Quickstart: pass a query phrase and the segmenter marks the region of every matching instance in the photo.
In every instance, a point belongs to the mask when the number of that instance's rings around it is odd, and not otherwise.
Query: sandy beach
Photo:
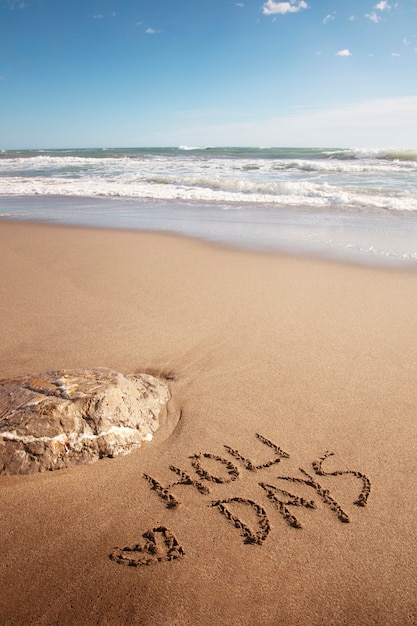
[[[170,417],[152,440],[128,456],[32,476],[0,476],[0,624],[66,625],[75,624],[166,626],[272,626],[417,625],[416,495],[417,319],[417,272],[404,269],[376,269],[310,259],[239,251],[163,234],[0,222],[0,378],[67,368],[108,367],[123,373],[148,372],[168,382],[172,396]],[[137,545],[149,530],[163,546],[166,538],[174,538],[182,549],[179,558],[129,566],[109,557],[118,549]],[[188,474],[190,482],[168,488],[177,505],[170,507],[161,490],[180,480],[172,466]]]

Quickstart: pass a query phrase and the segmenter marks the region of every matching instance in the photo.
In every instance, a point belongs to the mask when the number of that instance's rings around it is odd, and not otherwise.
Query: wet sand
[[[417,273],[405,270],[365,268],[314,260],[237,251],[166,235],[0,222],[1,273],[0,278],[0,374],[2,378],[63,368],[106,367],[125,373],[150,372],[168,381],[172,395],[171,416],[152,441],[130,455],[50,473],[27,476],[0,477],[1,508],[0,521],[0,620],[1,624],[222,625],[409,625],[417,623],[416,543]]]

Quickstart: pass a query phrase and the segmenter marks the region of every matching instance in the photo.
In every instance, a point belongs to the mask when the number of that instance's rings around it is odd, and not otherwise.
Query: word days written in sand
[[[173,491],[177,485],[188,486],[206,499],[210,498],[209,507],[221,513],[240,533],[244,543],[262,545],[267,538],[271,529],[269,519],[264,506],[253,499],[234,496],[218,499],[213,499],[212,491],[215,485],[226,485],[229,492],[241,476],[241,471],[261,474],[259,473],[291,457],[277,445],[260,434],[255,434],[259,441],[273,451],[273,457],[265,463],[259,464],[244,456],[237,450],[225,445],[224,448],[233,460],[210,453],[197,453],[189,457],[192,469],[188,471],[171,465],[169,468],[177,478],[168,484],[164,484],[148,474],[144,474],[152,489],[168,509],[176,509],[181,503]],[[357,497],[352,503],[359,507],[366,506],[371,488],[370,480],[361,472],[348,469],[344,470],[328,471],[323,467],[327,458],[334,456],[332,452],[326,452],[322,457],[312,462],[312,472],[299,468],[300,476],[278,475],[273,482],[258,481],[257,486],[263,495],[290,528],[299,529],[303,527],[296,515],[288,507],[298,507],[312,510],[317,508],[316,500],[334,513],[335,520],[344,523],[350,523],[350,518],[326,487],[322,485],[319,477],[338,477],[350,475],[358,479],[359,489]],[[118,563],[132,566],[147,565],[160,561],[171,561],[184,556],[184,551],[171,531],[165,527],[161,526],[144,533],[137,544],[123,548],[115,548],[110,555],[111,559]],[[312,500],[283,489],[284,485],[293,490],[297,486],[311,489]],[[241,511],[244,517],[255,519],[255,523],[250,525],[241,520],[236,510]]]

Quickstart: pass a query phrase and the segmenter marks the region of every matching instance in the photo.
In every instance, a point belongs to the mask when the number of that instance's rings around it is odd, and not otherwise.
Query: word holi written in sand
[[[144,474],[144,478],[150,483],[151,487],[161,499],[167,508],[176,509],[181,503],[172,492],[173,487],[180,485],[193,487],[201,496],[209,496],[211,492],[207,483],[226,484],[234,483],[240,476],[239,468],[229,459],[210,453],[198,453],[189,457],[196,477],[192,477],[188,472],[172,465],[168,468],[180,478],[165,486],[148,474]],[[209,506],[215,508],[241,532],[244,543],[261,545],[270,533],[270,524],[265,508],[253,500],[236,496],[220,500],[212,500]],[[136,566],[164,560],[173,560],[184,556],[184,552],[174,536],[166,527],[159,527],[143,534],[141,542],[131,547],[117,548],[111,553],[110,558],[118,563]],[[290,527],[301,529],[302,525],[298,518],[289,511],[288,506],[310,509],[317,509],[316,501],[297,496],[274,484],[259,481],[258,486],[265,492],[268,499]],[[314,476],[303,469],[298,468],[303,477],[277,476],[278,480],[312,488],[317,496],[335,515],[340,522],[349,524],[350,518],[327,489],[322,486]],[[257,439],[274,451],[274,458],[262,464],[256,464],[237,450],[225,445],[227,452],[250,472],[259,472],[277,464],[291,457],[278,446],[260,434],[256,434]],[[367,503],[371,487],[370,480],[361,472],[350,470],[342,470],[330,472],[323,469],[323,462],[334,454],[327,451],[322,457],[311,463],[315,476],[333,476],[352,475],[360,480],[362,488],[354,504],[359,507],[364,507]],[[237,504],[246,507],[254,513],[257,520],[257,530],[252,529],[229,509]],[[223,475],[215,475],[203,467],[205,459],[218,464]]]

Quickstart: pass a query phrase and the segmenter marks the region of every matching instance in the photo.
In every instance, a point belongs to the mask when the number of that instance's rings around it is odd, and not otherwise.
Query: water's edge
[[[163,232],[197,238],[242,249],[308,256],[330,259],[363,265],[417,267],[417,214],[386,211],[364,210],[356,211],[342,207],[320,210],[303,207],[281,207],[235,206],[196,203],[146,201],[114,198],[50,197],[0,197],[0,218],[17,221],[32,221],[54,224]]]

